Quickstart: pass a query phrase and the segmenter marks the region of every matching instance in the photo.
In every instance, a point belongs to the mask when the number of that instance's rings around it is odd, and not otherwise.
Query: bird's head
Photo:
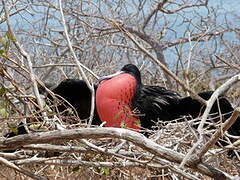
[[[136,68],[138,67],[132,64],[126,64],[128,65],[124,65],[122,69],[119,71],[113,74],[100,77],[99,80],[100,83],[103,79],[104,80],[110,79],[116,76],[121,74],[128,73],[135,77],[135,80],[136,78],[138,84],[140,85],[141,83],[141,74],[138,68]]]

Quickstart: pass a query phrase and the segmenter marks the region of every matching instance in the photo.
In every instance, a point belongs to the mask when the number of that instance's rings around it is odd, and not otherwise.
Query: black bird
[[[181,97],[178,93],[159,86],[155,86],[143,85],[141,81],[141,76],[140,72],[136,66],[131,64],[129,64],[124,66],[119,74],[123,75],[109,76],[103,77],[98,88],[95,84],[94,88],[97,92],[96,97],[97,104],[96,105],[92,125],[100,125],[104,120],[101,116],[101,114],[96,111],[96,108],[99,112],[98,101],[103,103],[103,108],[108,107],[104,97],[110,95],[105,92],[99,94],[99,92],[106,88],[105,83],[110,81],[110,86],[107,86],[110,92],[115,92],[114,97],[119,107],[114,110],[120,112],[114,115],[116,116],[109,119],[113,123],[120,117],[124,119],[125,118],[132,120],[130,128],[134,128],[138,130],[141,128],[151,129],[157,121],[165,121],[165,122],[179,118],[183,116],[192,116],[193,119],[203,114],[205,107],[196,100],[189,97]],[[76,110],[78,116],[82,119],[87,119],[90,115],[91,94],[87,85],[83,80],[71,79],[66,79],[60,83],[57,87],[52,90],[55,94],[67,100]],[[232,105],[230,103],[224,96],[219,96],[219,106],[224,119],[229,118],[233,109]],[[229,130],[229,133],[233,135],[240,135],[240,116]],[[210,98],[213,92],[211,91],[199,93],[199,96],[206,100]],[[216,113],[216,117],[219,113],[218,104],[215,102],[210,113]],[[66,108],[66,103],[57,105],[57,111],[64,112]],[[112,125],[115,127],[128,127],[126,122],[122,123],[120,118],[117,125]],[[119,80],[123,81],[123,85],[130,85],[129,88],[124,87],[120,88]],[[54,99],[49,93],[47,97],[52,100]],[[22,124],[19,132],[27,133],[22,129]],[[126,102],[121,103],[122,99]],[[110,111],[113,106],[110,102],[111,107]],[[116,78],[119,82],[115,82]],[[125,113],[125,117],[121,115]]]
[[[168,90],[163,87],[143,85],[141,81],[141,76],[140,72],[136,66],[132,64],[128,64],[123,67],[120,72],[107,76],[102,77],[96,93],[96,105],[101,121],[107,121],[108,126],[121,127],[122,123],[126,127],[138,130],[142,127],[144,128],[151,129],[157,121],[165,121],[165,122],[179,118],[183,116],[191,116],[194,118],[201,116],[204,111],[205,106],[190,97],[182,97],[176,92]],[[233,110],[232,104],[223,96],[220,96],[218,99],[219,103],[215,102],[211,110],[211,114],[215,113],[215,117],[219,115],[219,109],[222,115],[224,120],[230,117]],[[229,133],[233,135],[240,135],[240,116],[229,130]],[[210,98],[213,92],[210,91],[199,93],[199,96],[206,100]],[[132,111],[139,112],[136,114]]]
[[[3,136],[7,138],[8,138],[23,134],[27,134],[27,131],[25,127],[24,126],[23,122],[21,122],[15,127],[17,128],[14,127],[15,130],[8,133]]]
[[[80,119],[85,119],[89,118],[91,109],[91,93],[85,81],[81,80],[73,79],[67,79],[63,81],[55,88],[51,91],[55,94],[59,97],[59,96],[68,101],[61,104],[57,105],[56,109],[56,112],[64,112],[66,109],[66,107],[69,107],[69,104],[76,110],[77,114]],[[101,122],[97,113],[96,108],[94,110],[94,115],[92,123],[92,125],[99,125],[102,123]],[[54,101],[52,96],[49,93],[46,98],[50,99]],[[94,88],[96,92],[96,90],[97,86],[95,84]],[[67,115],[66,112],[65,115]]]
[[[78,116],[81,120],[89,118],[91,109],[91,93],[85,81],[76,79],[66,79],[61,82],[58,86],[52,89],[53,84],[46,84],[44,85],[48,88],[53,90],[51,91],[57,96],[52,96],[51,94],[46,91],[45,87],[41,86],[38,87],[41,94],[45,94],[47,98],[47,105],[49,105],[54,112],[59,112],[64,120],[64,116],[69,116],[70,112],[66,109],[68,109],[72,107],[75,109]],[[27,131],[24,126],[22,122],[20,122],[18,126],[17,127],[17,131],[8,133],[4,136],[9,138],[14,136],[23,134],[27,134]],[[102,123],[101,122],[97,113],[96,108],[94,111],[94,116],[92,121],[92,125],[99,125]],[[36,115],[38,121],[42,120],[40,116]],[[31,119],[30,118],[26,120],[28,121],[26,122],[30,124]],[[35,111],[39,111],[39,107],[35,107]],[[95,85],[94,87],[96,91],[97,86]],[[67,119],[72,119],[73,115],[71,117]],[[76,112],[74,111],[69,111],[72,112]]]

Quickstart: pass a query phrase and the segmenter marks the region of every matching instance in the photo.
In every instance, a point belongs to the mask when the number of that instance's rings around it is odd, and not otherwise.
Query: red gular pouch
[[[137,116],[133,111],[131,103],[136,91],[137,82],[135,78],[131,74],[125,73],[113,77],[110,79],[101,81],[97,89],[96,94],[96,105],[99,116],[102,122],[106,122],[105,126],[108,127],[128,128],[133,129],[139,131],[141,127],[140,122]]]

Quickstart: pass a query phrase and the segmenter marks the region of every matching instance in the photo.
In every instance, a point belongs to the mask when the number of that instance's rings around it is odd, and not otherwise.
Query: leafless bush
[[[196,96],[195,92],[208,89],[218,90],[213,99],[221,92],[229,90],[233,102],[238,106],[240,96],[239,81],[240,77],[239,42],[240,27],[233,21],[240,18],[234,8],[230,11],[222,6],[216,6],[207,1],[191,0],[178,2],[166,0],[158,1],[97,1],[76,1],[26,0],[15,0],[7,1],[3,0],[1,8],[0,27],[0,125],[2,134],[6,134],[8,127],[28,118],[32,119],[32,125],[29,131],[44,131],[40,133],[33,133],[8,139],[1,137],[0,142],[1,150],[17,146],[20,150],[13,153],[6,153],[0,152],[1,169],[0,176],[6,179],[11,176],[20,177],[28,176],[37,179],[55,178],[60,179],[85,179],[94,178],[145,179],[153,177],[173,179],[185,178],[190,179],[234,179],[234,175],[239,174],[239,161],[234,159],[228,159],[224,148],[218,151],[214,149],[209,150],[221,134],[219,128],[210,134],[212,138],[206,140],[201,128],[197,131],[188,127],[190,122],[178,123],[171,123],[154,131],[152,137],[148,139],[134,131],[106,128],[87,129],[87,124],[81,123],[72,125],[62,119],[59,114],[49,114],[41,100],[37,87],[42,82],[52,82],[56,84],[65,78],[75,78],[86,79],[96,84],[98,75],[108,74],[115,71],[127,63],[133,63],[141,67],[144,84],[155,84],[173,88],[183,94],[189,94],[211,107],[211,102],[206,102]],[[224,124],[223,131],[235,120],[239,113],[237,109],[231,119]],[[41,114],[44,123],[38,123],[35,119]],[[208,114],[207,110],[200,122],[204,124]],[[229,148],[239,148],[236,142],[236,147],[230,144]],[[191,149],[195,153],[188,153]],[[57,128],[62,130],[53,131]],[[38,114],[35,107],[39,109]],[[188,154],[187,158],[183,157]]]

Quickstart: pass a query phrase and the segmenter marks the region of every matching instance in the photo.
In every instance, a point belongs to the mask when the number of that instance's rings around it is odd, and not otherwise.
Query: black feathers
[[[121,71],[131,74],[136,78],[138,83],[137,90],[132,102],[133,109],[137,111],[140,115],[139,117],[143,128],[151,129],[153,125],[155,125],[157,121],[169,121],[180,118],[184,116],[190,116],[194,118],[201,116],[205,110],[205,106],[200,103],[196,100],[190,97],[181,97],[178,93],[159,86],[153,86],[143,85],[141,82],[141,76],[140,72],[136,66],[132,64],[128,64],[123,67]],[[233,108],[231,104],[224,96],[220,96],[214,104],[211,109],[211,119],[214,119],[214,122],[216,122],[220,119],[224,121],[230,117],[233,110]],[[240,117],[236,121],[229,130],[230,135],[240,135]],[[197,94],[201,97],[206,100],[210,98],[213,92],[211,91],[208,91]],[[220,117],[221,118],[215,118]]]
[[[84,80],[71,79],[67,79],[63,81],[55,88],[51,91],[54,93],[59,97],[59,96],[64,99],[68,101],[56,107],[57,111],[62,112],[67,108],[65,107],[69,107],[68,103],[69,103],[73,106],[76,111],[79,118],[81,119],[85,119],[89,118],[91,109],[91,93],[87,85]],[[94,119],[93,117],[92,125],[99,125],[101,122],[99,118],[95,107],[94,114]],[[53,97],[49,94],[48,93],[47,97],[53,101]],[[95,85],[95,91],[97,87]]]
[[[133,102],[133,109],[137,109],[141,115],[140,118],[141,124],[143,128],[151,129],[156,123],[157,120],[168,121],[174,119],[172,113],[175,109],[175,105],[177,105],[180,95],[172,91],[170,91],[163,87],[157,86],[153,86],[143,85],[139,91],[139,93],[136,97]]]

